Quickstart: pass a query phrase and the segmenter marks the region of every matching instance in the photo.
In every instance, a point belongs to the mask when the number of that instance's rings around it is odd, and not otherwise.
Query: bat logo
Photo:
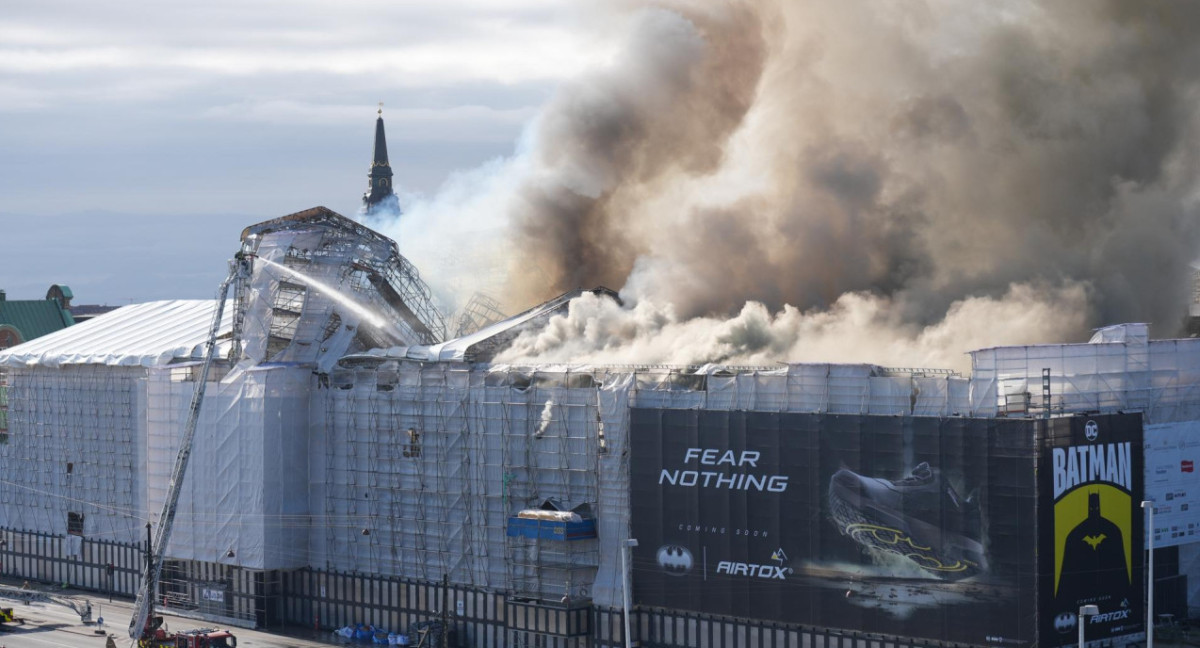
[[[1085,536],[1081,539],[1093,548],[1093,550],[1097,550],[1099,544],[1106,538],[1106,534],[1102,533],[1096,536]]]
[[[1054,620],[1054,625],[1056,630],[1061,633],[1069,633],[1077,627],[1077,618],[1075,614],[1071,612],[1064,612],[1057,615]]]
[[[691,552],[685,547],[678,545],[664,545],[657,550],[656,558],[659,566],[668,575],[681,576],[687,573],[693,567],[693,558]]]

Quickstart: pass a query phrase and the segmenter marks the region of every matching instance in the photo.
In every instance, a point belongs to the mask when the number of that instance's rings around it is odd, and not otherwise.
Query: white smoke
[[[544,435],[553,421],[553,409],[554,403],[552,399],[547,399],[541,412],[539,425],[535,433],[535,437],[540,438]]]
[[[495,361],[516,364],[536,362],[695,365],[714,363],[733,365],[769,365],[779,362],[859,362],[901,366],[951,368],[962,371],[970,368],[964,350],[994,346],[1026,343],[1064,329],[1083,330],[1090,316],[1086,288],[1079,284],[1040,288],[1015,284],[1000,298],[974,297],[954,302],[941,322],[924,327],[906,322],[888,298],[862,293],[845,293],[829,308],[802,312],[790,305],[775,313],[759,302],[747,302],[738,314],[729,318],[705,317],[679,318],[671,306],[645,300],[626,308],[610,299],[588,293],[570,302],[567,314],[552,318],[543,329],[523,333]]]

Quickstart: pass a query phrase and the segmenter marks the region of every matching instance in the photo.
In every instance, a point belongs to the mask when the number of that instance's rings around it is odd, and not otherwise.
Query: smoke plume
[[[980,346],[1079,340],[1092,325],[1148,320],[1156,336],[1176,334],[1188,302],[1191,263],[1200,248],[1197,214],[1197,92],[1200,87],[1200,6],[1186,3],[1065,0],[967,4],[938,0],[898,3],[731,0],[720,2],[622,3],[627,32],[620,54],[611,66],[565,86],[539,116],[503,195],[509,263],[504,298],[512,308],[524,307],[576,287],[620,286],[626,308],[584,297],[543,332],[525,335],[502,360],[569,360],[682,363],[823,360],[962,366],[961,352]]]

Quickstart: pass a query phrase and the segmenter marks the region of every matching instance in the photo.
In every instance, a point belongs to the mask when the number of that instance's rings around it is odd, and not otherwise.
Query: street
[[[38,603],[26,605],[16,601],[0,598],[0,607],[13,607],[15,617],[25,619],[23,624],[5,624],[0,631],[0,648],[103,648],[107,636],[112,635],[117,646],[124,648],[134,644],[127,636],[126,628],[132,615],[132,601],[120,600],[109,602],[105,596],[67,592],[62,592],[72,597],[92,601],[94,623],[84,626],[73,611],[61,606]],[[294,637],[238,628],[227,628],[236,635],[239,648],[312,648],[336,645],[331,641],[320,641],[309,638]],[[164,615],[167,628],[184,629],[213,626],[206,622],[168,615]],[[332,637],[331,633],[319,633],[322,637]],[[310,636],[318,633],[308,632]]]

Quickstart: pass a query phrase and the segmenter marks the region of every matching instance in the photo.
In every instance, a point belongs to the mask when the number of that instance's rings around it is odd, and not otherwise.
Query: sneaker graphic
[[[973,498],[962,499],[937,471],[924,462],[913,468],[907,477],[895,481],[864,476],[847,469],[841,469],[831,477],[828,494],[831,514],[841,533],[861,545],[904,556],[926,571],[946,580],[960,580],[986,572],[987,564],[982,541],[981,510]]]

